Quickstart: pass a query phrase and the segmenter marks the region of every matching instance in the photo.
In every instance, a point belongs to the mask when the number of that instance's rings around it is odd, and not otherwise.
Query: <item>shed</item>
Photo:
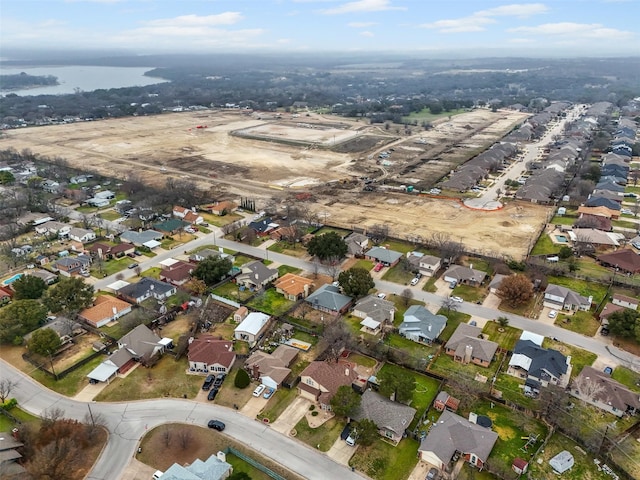
[[[572,455],[568,450],[564,450],[552,458],[549,462],[550,465],[556,473],[561,474],[568,470],[572,468],[574,464],[574,459]]]
[[[528,468],[528,462],[521,458],[517,457],[513,460],[512,464],[512,468],[516,473],[520,475],[525,474]]]

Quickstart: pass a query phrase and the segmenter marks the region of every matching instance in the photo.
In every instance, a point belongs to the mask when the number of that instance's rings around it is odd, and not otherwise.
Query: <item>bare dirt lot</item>
[[[272,197],[287,203],[299,192],[312,192],[315,203],[310,205],[328,223],[350,228],[386,223],[395,237],[427,237],[434,231],[445,231],[471,249],[521,258],[546,218],[548,209],[530,204],[509,205],[501,211],[479,212],[464,208],[458,202],[392,193],[363,192],[362,175],[396,185],[403,183],[428,187],[457,166],[486,148],[526,118],[519,112],[476,110],[443,120],[428,131],[415,126],[406,131],[400,126],[369,125],[367,121],[312,114],[296,117],[285,113],[279,118],[243,114],[236,111],[199,111],[78,123],[7,131],[0,141],[0,148],[29,149],[35,153],[66,159],[70,165],[123,179],[134,173],[150,184],[164,186],[167,176],[187,178],[217,195],[232,198],[252,196],[260,202]],[[392,153],[382,161],[378,155],[385,150]]]

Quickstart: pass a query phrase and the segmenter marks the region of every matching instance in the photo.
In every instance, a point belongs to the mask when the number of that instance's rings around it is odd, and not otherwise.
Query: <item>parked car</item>
[[[450,289],[454,289],[457,285],[457,280],[454,280],[450,282],[449,287]]]
[[[609,329],[606,325],[601,328],[600,333],[603,336],[608,336],[609,334]]]
[[[214,386],[209,392],[207,398],[209,401],[213,401],[215,398],[219,390],[218,391],[218,387]]]
[[[612,367],[605,367],[604,372],[604,373],[608,375],[612,375],[613,371]]]
[[[207,376],[203,384],[202,389],[206,391],[210,389],[213,384],[215,377],[212,375],[208,375],[210,376]]]
[[[436,480],[438,477],[438,470],[435,468],[431,468],[427,474],[426,479],[427,480]]]
[[[162,476],[164,472],[157,470],[157,472],[156,470],[152,476],[152,480],[157,480],[161,479]]]
[[[386,294],[381,292],[381,293],[376,294],[378,295],[376,296],[381,299],[385,299],[386,298]]]
[[[225,428],[225,424],[222,422],[218,420],[210,420],[208,423],[208,427],[219,431],[223,431]]]
[[[341,439],[347,441],[345,440],[349,437],[351,430],[351,424],[349,423],[347,423],[343,429],[340,436]]]
[[[384,265],[381,263],[377,263],[374,268],[374,271],[377,272],[381,271]]]
[[[258,387],[257,386],[253,392],[253,396],[256,397],[260,397],[263,393],[266,388],[266,386],[262,384],[261,383]]]
[[[275,391],[276,390],[268,386],[265,391],[263,395],[263,398],[268,399],[272,396]]]
[[[349,434],[349,435],[345,441],[348,446],[355,446],[356,440],[357,438],[351,434]]]
[[[458,296],[455,296],[451,297],[451,301],[452,300],[455,302],[462,303],[463,301],[464,300],[460,297]]]
[[[214,382],[214,386],[217,387],[221,386],[223,382],[226,377],[226,374],[224,373],[220,373],[216,375]]]
[[[420,280],[420,277],[419,279],[416,275],[416,277],[412,279],[410,283],[412,287],[413,286],[414,286],[418,284]]]
[[[558,312],[554,310],[550,310],[548,314],[548,317],[554,319],[552,318],[556,318]]]

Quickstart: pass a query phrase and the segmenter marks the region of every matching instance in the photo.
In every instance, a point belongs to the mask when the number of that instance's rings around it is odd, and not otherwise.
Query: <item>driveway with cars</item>
[[[262,410],[265,406],[269,399],[264,399],[262,395],[258,397],[251,396],[247,403],[240,409],[240,413],[251,418],[255,418]]]

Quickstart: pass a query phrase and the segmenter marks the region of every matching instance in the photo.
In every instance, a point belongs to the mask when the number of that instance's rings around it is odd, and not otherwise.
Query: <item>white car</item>
[[[553,310],[551,310],[550,312],[549,310],[548,317],[551,318],[556,318],[557,314],[557,311]]]
[[[386,298],[386,294],[384,293],[379,293],[378,292],[377,297],[381,299],[385,299]]]
[[[626,214],[633,215],[633,211],[629,209],[625,208],[623,208],[622,210],[621,208],[621,213],[624,214]]]
[[[260,384],[253,392],[253,396],[256,397],[260,397],[266,388],[267,387],[263,384]]]
[[[462,303],[463,301],[464,300],[460,297],[458,296],[455,296],[451,297],[451,301],[452,300],[455,302]]]
[[[412,287],[413,286],[414,286],[418,284],[420,279],[417,277],[416,277],[412,279],[410,283]]]

